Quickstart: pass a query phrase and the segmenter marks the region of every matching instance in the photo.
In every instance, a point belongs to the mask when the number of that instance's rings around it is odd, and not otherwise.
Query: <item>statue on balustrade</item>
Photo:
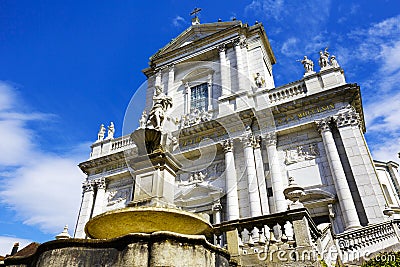
[[[166,112],[168,108],[172,107],[172,98],[168,96],[167,96],[162,92],[162,88],[158,86],[156,86],[155,91],[155,93],[153,97],[153,106],[149,113],[149,116],[148,116],[146,128],[153,129],[160,131],[162,130],[162,126],[165,116],[165,112]]]
[[[306,73],[311,73],[315,70],[313,70],[314,66],[314,64],[312,60],[308,58],[306,57],[308,56],[304,56],[303,60],[299,60],[303,65]]]
[[[106,128],[105,130],[104,124],[101,124],[100,129],[98,133],[98,137],[97,141],[103,141],[104,139]]]

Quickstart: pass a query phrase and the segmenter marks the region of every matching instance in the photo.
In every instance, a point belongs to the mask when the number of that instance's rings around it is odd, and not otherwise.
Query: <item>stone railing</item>
[[[400,239],[399,234],[399,221],[388,221],[381,223],[375,224],[338,234],[333,236],[337,245],[341,252],[342,261],[345,262],[358,261],[369,256],[399,243]]]
[[[224,222],[220,224],[214,225],[215,243],[228,249],[232,256],[241,258],[246,257],[261,260],[261,258],[273,258],[277,255],[265,255],[263,254],[274,253],[281,250],[292,251],[300,248],[307,249],[313,253],[317,254],[317,240],[321,236],[321,232],[317,229],[308,212],[305,208],[251,218],[247,218]]]
[[[282,102],[280,101],[294,100],[292,99],[303,97],[307,91],[304,81],[303,81],[292,83],[279,87],[273,89],[268,92],[269,100],[271,103]]]
[[[130,147],[134,144],[129,135],[127,136],[123,136],[112,140],[111,145],[111,151],[116,150],[118,150],[126,147]]]

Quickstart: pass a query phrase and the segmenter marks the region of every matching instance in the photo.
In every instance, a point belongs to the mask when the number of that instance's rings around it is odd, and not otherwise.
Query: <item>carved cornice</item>
[[[231,139],[226,139],[228,140],[224,140],[221,144],[223,148],[225,153],[232,152],[233,152],[233,140]]]
[[[339,113],[339,114],[334,117],[334,120],[338,128],[340,128],[350,126],[355,126],[359,127],[360,125],[360,117],[358,113],[356,112],[354,108],[350,106],[345,106]]]
[[[330,127],[330,123],[332,119],[332,117],[326,117],[328,118],[319,119],[321,120],[316,120],[315,123],[316,123],[318,132],[320,133],[328,131],[331,131]]]

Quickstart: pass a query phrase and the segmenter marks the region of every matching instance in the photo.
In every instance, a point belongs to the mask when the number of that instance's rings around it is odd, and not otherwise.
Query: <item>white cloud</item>
[[[276,20],[280,20],[283,12],[285,10],[284,7],[284,0],[253,0],[250,4],[245,7],[245,13],[249,12],[253,12],[258,15],[261,14],[268,18],[272,17]]]
[[[80,145],[72,148],[63,155],[55,155],[38,147],[35,141],[40,134],[30,127],[30,121],[47,120],[53,115],[32,112],[23,114],[17,107],[21,104],[13,87],[6,83],[0,81],[0,102],[4,104],[0,110],[0,129],[2,129],[2,135],[0,139],[0,178],[0,202],[11,209],[16,213],[17,219],[28,225],[35,226],[47,233],[59,233],[65,224],[74,225],[76,221],[79,208],[81,191],[80,184],[84,176],[76,165],[87,156],[87,145],[84,151]]]
[[[10,254],[13,247],[14,243],[18,242],[19,244],[19,249],[21,249],[25,247],[27,245],[33,242],[32,240],[18,238],[14,237],[6,236],[0,236],[0,255],[3,256]]]
[[[184,24],[186,24],[186,20],[182,17],[178,15],[178,17],[177,15],[174,19],[173,17],[172,23],[175,27],[179,27],[183,25]]]
[[[284,42],[281,48],[281,53],[286,55],[287,56],[291,57],[294,56],[299,55],[299,49],[297,45],[298,43],[298,39],[293,37],[291,37]]]

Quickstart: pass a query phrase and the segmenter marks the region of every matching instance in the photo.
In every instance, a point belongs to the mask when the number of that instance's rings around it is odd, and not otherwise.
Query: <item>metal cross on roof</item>
[[[195,15],[193,16],[197,16],[197,14],[203,9],[199,8],[195,7],[197,8],[193,8],[195,9],[190,13],[191,16]]]

